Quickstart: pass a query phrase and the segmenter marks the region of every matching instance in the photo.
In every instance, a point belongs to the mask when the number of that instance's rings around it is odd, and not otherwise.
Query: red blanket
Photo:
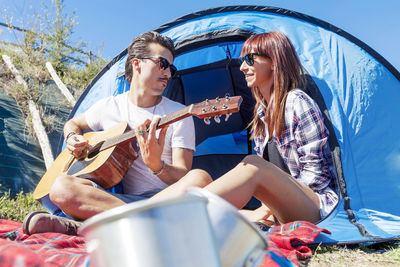
[[[310,244],[321,232],[329,234],[332,233],[326,229],[320,228],[313,224],[305,221],[298,221],[271,228],[268,232],[265,233],[269,246],[268,250],[271,257],[266,257],[263,266],[274,266],[274,259],[273,255],[274,253],[283,257],[291,261],[294,265],[298,265],[298,259],[306,259],[312,256],[312,252],[310,248],[305,245]]]
[[[83,237],[71,236],[55,233],[47,233],[27,235],[22,232],[22,223],[6,220],[0,220],[0,266],[35,266],[39,267],[44,266],[90,266],[90,258],[85,249],[85,243]],[[328,230],[320,228],[308,222],[299,221],[273,228],[265,233],[269,245],[263,262],[263,266],[283,266],[298,265],[298,259],[303,259],[311,256],[311,250],[305,245],[313,241],[321,232],[330,233]]]

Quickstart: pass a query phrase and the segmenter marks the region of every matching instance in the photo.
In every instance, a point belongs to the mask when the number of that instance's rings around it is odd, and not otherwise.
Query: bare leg
[[[319,209],[319,198],[310,188],[301,184],[292,177],[279,169],[279,168],[257,156],[253,155],[247,157],[233,169],[204,188],[224,198],[238,208],[243,207],[253,195],[268,207],[281,223],[285,223],[297,220],[306,220],[314,223],[320,220]]]
[[[50,199],[68,215],[76,219],[84,220],[106,210],[126,204],[126,203],[110,194],[100,189],[93,187],[92,183],[86,179],[76,177],[67,175],[63,175],[58,177],[51,188],[50,195]],[[175,183],[153,196],[154,199],[164,199],[182,195],[185,193],[187,188],[191,186],[203,187],[212,182],[212,179],[207,172],[200,170],[193,170],[191,175],[185,176]]]
[[[49,194],[51,201],[61,208],[67,215],[77,219],[84,220],[106,210],[126,204],[124,202],[110,194],[100,189],[94,187],[90,181],[85,179],[67,175],[63,175],[58,177],[52,186]]]
[[[183,177],[180,180],[166,188],[152,197],[152,199],[165,199],[182,195],[186,193],[186,189],[191,186],[195,186],[203,188],[207,185],[212,182],[211,176],[205,171],[198,169],[194,169],[189,172]]]

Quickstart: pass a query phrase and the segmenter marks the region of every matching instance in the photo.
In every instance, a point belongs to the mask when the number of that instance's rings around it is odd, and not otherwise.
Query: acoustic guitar
[[[57,177],[63,174],[66,174],[89,179],[104,188],[110,188],[120,182],[132,163],[138,156],[138,149],[135,140],[136,138],[134,130],[129,128],[125,121],[111,128],[104,131],[85,133],[83,136],[88,140],[89,148],[84,157],[78,159],[73,156],[70,151],[66,148],[62,151],[49,168],[39,182],[33,194],[35,199],[40,199],[48,194],[52,185]],[[210,124],[210,118],[214,117],[215,122],[219,123],[221,115],[226,115],[225,120],[227,120],[232,113],[238,111],[242,100],[242,96],[227,97],[210,100],[206,100],[196,104],[192,104],[171,114],[165,116],[160,119],[157,129],[190,116],[196,116],[204,120],[205,124]]]

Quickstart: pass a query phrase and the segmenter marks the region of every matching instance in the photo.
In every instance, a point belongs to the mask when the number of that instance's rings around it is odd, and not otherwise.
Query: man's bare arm
[[[152,121],[148,120],[137,126],[135,130],[141,153],[144,162],[149,169],[163,181],[167,184],[170,185],[176,182],[186,174],[192,168],[193,151],[188,149],[178,148],[172,148],[172,164],[168,164],[161,159],[161,157],[165,142],[165,138],[168,126],[163,127],[160,131],[158,138],[156,136],[156,127],[160,119],[159,117],[155,117]]]
[[[82,136],[83,131],[89,129],[87,122],[84,114],[80,114],[66,122],[64,126],[64,137],[68,148],[72,153],[75,157],[79,157],[86,148],[87,148],[88,144],[87,140]]]
[[[186,174],[190,170],[192,166],[193,156],[193,150],[181,148],[172,148],[172,157],[173,161],[171,165],[164,163],[164,167],[160,174],[157,175],[162,181],[169,185],[170,185],[176,182]]]
[[[89,127],[86,121],[85,115],[83,114],[81,114],[67,121],[64,126],[64,135],[65,139],[67,137],[69,133],[74,132],[77,134],[81,135],[85,129],[86,130],[90,128]]]

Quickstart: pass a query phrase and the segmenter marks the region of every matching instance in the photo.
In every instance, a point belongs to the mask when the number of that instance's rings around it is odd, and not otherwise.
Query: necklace
[[[162,96],[160,101],[157,100],[161,97],[159,96],[158,96],[155,102],[154,108],[153,108],[151,120],[153,119],[155,113],[156,107],[157,107],[160,102],[161,104],[162,98]]]
[[[127,97],[126,106],[126,120],[131,128],[135,128],[136,127],[146,119],[148,119],[152,120],[154,117],[158,104],[162,102],[162,97],[160,101],[156,101],[154,106],[152,107],[147,108],[141,107],[136,105],[131,102],[129,96]]]
[[[151,120],[153,119],[157,105],[159,105],[157,104],[159,103],[155,104],[154,108],[153,108]],[[160,100],[160,102],[161,102],[161,101]]]

